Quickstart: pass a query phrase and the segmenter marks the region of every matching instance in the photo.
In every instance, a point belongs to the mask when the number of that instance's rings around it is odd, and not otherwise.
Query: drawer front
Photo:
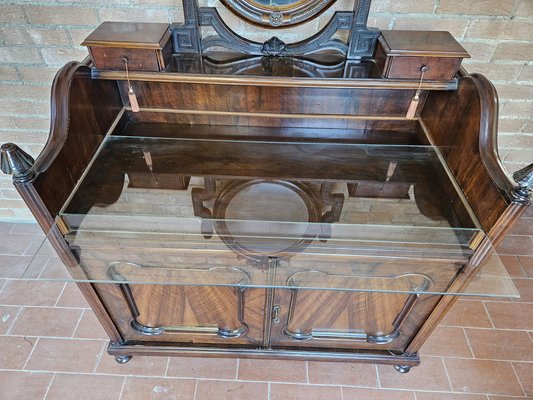
[[[448,80],[453,79],[460,65],[462,59],[453,57],[417,57],[403,56],[401,57],[389,57],[388,62],[385,67],[384,76],[389,78],[412,79],[419,79],[421,75],[421,68],[425,65],[428,69],[424,74],[424,79],[431,80]]]
[[[128,48],[117,48],[93,46],[89,48],[93,62],[98,69],[107,70],[125,70],[125,65],[122,60],[123,56],[128,58],[128,69],[132,71],[159,71],[163,69],[161,51],[152,49]]]

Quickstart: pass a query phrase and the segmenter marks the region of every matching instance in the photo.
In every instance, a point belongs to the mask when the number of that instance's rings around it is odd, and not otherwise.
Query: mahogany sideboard
[[[446,33],[379,31],[366,26],[370,1],[356,1],[353,11],[337,11],[323,30],[299,42],[287,44],[274,36],[263,44],[236,35],[222,20],[215,8],[198,8],[193,0],[184,0],[185,22],[168,27],[160,24],[106,23],[86,40],[94,60],[67,63],[56,75],[52,89],[52,125],[49,139],[36,161],[12,143],[2,145],[2,171],[13,174],[13,183],[46,234],[45,244],[24,274],[25,279],[75,280],[111,339],[107,351],[123,364],[136,354],[336,360],[392,364],[402,373],[419,364],[418,350],[460,295],[510,296],[515,293],[493,249],[531,202],[532,165],[508,177],[497,154],[498,97],[487,78],[458,68],[467,53]],[[314,1],[303,2],[310,9],[251,7],[247,1],[228,0],[224,3],[245,20],[274,29],[317,16]],[[57,257],[66,265],[65,274],[49,271],[42,261],[44,257]],[[202,37],[205,26],[212,32]]]

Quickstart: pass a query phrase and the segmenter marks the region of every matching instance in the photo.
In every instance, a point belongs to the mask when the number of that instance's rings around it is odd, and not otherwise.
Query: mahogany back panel
[[[508,202],[492,179],[482,159],[480,145],[480,141],[491,133],[482,128],[487,123],[481,119],[497,112],[497,108],[486,114],[482,108],[481,96],[489,96],[493,94],[480,91],[476,81],[477,77],[463,76],[460,80],[458,90],[451,92],[431,92],[427,99],[421,118],[427,129],[431,140],[438,147],[477,216],[484,229],[488,232],[497,222],[508,206]]]
[[[51,133],[45,149],[36,162],[34,168],[37,173],[34,185],[41,198],[52,216],[57,214],[74,188],[115,119],[123,106],[117,86],[115,81],[92,80],[90,76],[90,68],[80,63],[73,62],[68,64],[59,71],[53,83],[51,99],[52,105],[52,120]]]
[[[339,88],[254,86],[240,85],[221,85],[206,83],[193,83],[142,81],[136,81],[131,83],[136,93],[141,108],[176,110],[189,110],[207,112],[282,114],[333,115],[404,117],[414,94],[415,90]],[[127,100],[127,86],[124,81],[119,83],[123,98]]]
[[[193,125],[212,126],[212,134],[227,133],[229,127],[233,136],[241,136],[245,131],[247,136],[255,136],[262,135],[268,128],[271,136],[278,138],[304,137],[315,138],[320,137],[318,129],[329,130],[337,136],[342,135],[347,138],[352,137],[355,130],[368,135],[380,134],[384,131],[392,132],[395,136],[390,138],[392,143],[397,143],[397,134],[414,133],[418,124],[417,120],[376,118],[350,118],[350,116],[322,116],[312,117],[304,115],[264,116],[256,114],[231,114],[195,113],[186,111],[182,112],[156,112],[144,111],[137,113],[126,111],[120,121],[115,132],[131,131],[132,126],[137,131],[136,135],[144,129],[143,123],[166,123],[170,126],[164,133],[168,137],[176,136],[176,132],[172,129],[172,124],[188,124],[194,131]],[[147,135],[145,130],[141,135]],[[181,131],[180,136],[186,134]]]

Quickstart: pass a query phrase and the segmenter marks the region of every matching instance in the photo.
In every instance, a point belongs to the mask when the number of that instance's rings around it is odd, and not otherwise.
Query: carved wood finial
[[[531,193],[533,190],[533,163],[513,173],[513,178],[517,184],[517,186],[513,192],[513,200],[523,203],[531,203]]]
[[[0,163],[2,172],[13,175],[13,181],[21,183],[31,181],[34,176],[32,169],[34,162],[33,158],[19,147],[13,143],[6,143],[1,146],[0,153]]]

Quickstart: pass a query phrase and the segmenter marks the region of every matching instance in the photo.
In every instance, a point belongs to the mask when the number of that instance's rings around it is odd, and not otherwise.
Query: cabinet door
[[[256,346],[262,342],[263,319],[265,299],[265,291],[260,289],[243,289],[227,287],[151,285],[135,285],[121,284],[117,285],[97,284],[98,289],[103,296],[121,331],[127,341],[188,343],[195,344],[235,344]]]
[[[86,246],[81,254],[86,268],[92,267],[92,276],[104,276],[117,283],[97,283],[97,287],[120,330],[127,341],[171,342],[197,344],[235,344],[255,346],[262,343],[266,293],[264,289],[250,287],[253,282],[261,280],[262,270],[249,271],[228,252],[217,253],[217,257],[208,252],[177,251],[144,253],[144,249],[118,254],[100,249],[93,251]],[[129,261],[114,261],[122,258]]]
[[[459,266],[453,263],[439,262],[434,264],[412,260],[406,261],[377,259],[373,260],[329,264],[316,262],[305,270],[291,261],[284,268],[282,262],[277,273],[287,283],[288,289],[276,289],[274,298],[271,343],[272,348],[292,347],[362,349],[385,349],[393,351],[402,351],[430,313],[440,296],[423,293],[444,290],[455,277]],[[314,285],[322,289],[311,289]]]

